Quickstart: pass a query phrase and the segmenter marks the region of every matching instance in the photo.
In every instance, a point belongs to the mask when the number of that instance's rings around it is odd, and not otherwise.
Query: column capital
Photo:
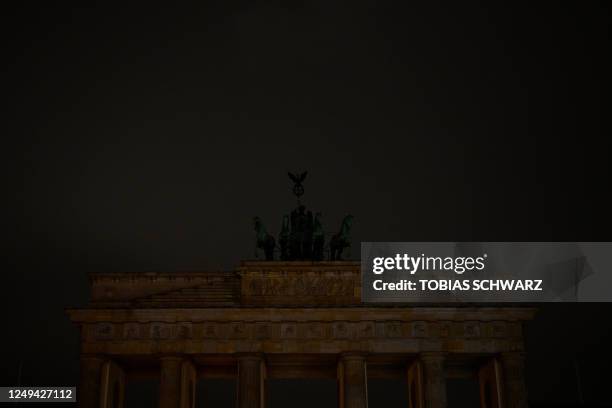
[[[511,351],[507,352],[503,352],[499,354],[500,359],[504,362],[522,362],[525,360],[526,356],[526,352],[522,351]]]
[[[425,351],[427,352],[423,352],[419,353],[419,359],[425,362],[427,362],[432,361],[430,362],[439,361],[444,361],[447,355],[447,353],[446,352],[438,351]]]
[[[96,361],[103,362],[109,359],[105,356],[100,354],[81,354],[80,356],[80,360],[85,361],[92,361],[92,362]]]
[[[351,360],[365,360],[367,356],[367,353],[354,351],[356,352],[345,352],[340,354],[340,360],[344,361]]]
[[[236,359],[241,360],[252,360],[263,361],[264,359],[264,355],[263,353],[255,352],[243,352],[241,353],[236,353],[235,355]]]
[[[174,354],[163,354],[165,355],[160,355],[159,358],[160,361],[181,361],[186,360],[186,357],[182,355]]]

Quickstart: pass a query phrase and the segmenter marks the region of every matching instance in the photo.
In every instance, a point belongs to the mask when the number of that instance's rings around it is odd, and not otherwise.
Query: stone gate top
[[[505,389],[506,406],[526,407],[522,366],[524,357],[523,322],[532,318],[535,310],[526,307],[424,306],[362,304],[361,299],[360,263],[356,262],[287,262],[243,261],[235,271],[223,272],[130,273],[91,274],[92,299],[85,308],[67,310],[71,320],[80,327],[81,370],[80,400],[83,407],[108,407],[106,401],[123,398],[126,379],[145,374],[160,381],[160,408],[193,406],[195,384],[198,377],[237,378],[238,407],[243,408],[263,408],[263,400],[257,392],[264,389],[265,378],[338,378],[339,407],[367,407],[366,378],[404,378],[414,398],[427,400],[430,407],[445,407],[445,378],[480,378],[481,388],[499,400]],[[358,387],[359,393],[351,392],[352,400],[342,397]]]
[[[151,308],[188,307],[267,306],[352,306],[360,304],[361,294],[360,267],[359,262],[350,261],[316,262],[299,261],[291,262],[257,261],[243,261],[235,271],[158,273],[154,272],[130,273],[99,273],[91,275],[91,298],[89,306],[108,308],[141,307]]]

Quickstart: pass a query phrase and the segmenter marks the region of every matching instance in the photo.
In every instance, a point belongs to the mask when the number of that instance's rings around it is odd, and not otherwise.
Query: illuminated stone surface
[[[240,407],[261,407],[264,403],[264,378],[336,377],[340,388],[340,404],[348,408],[367,407],[367,377],[405,377],[409,366],[420,359],[424,377],[422,393],[426,407],[445,407],[444,382],[447,377],[477,376],[479,368],[493,359],[501,361],[502,372],[496,380],[513,395],[506,395],[509,406],[518,407],[526,406],[526,391],[522,374],[523,337],[522,324],[533,317],[534,309],[526,307],[458,307],[411,305],[363,305],[360,301],[361,287],[359,262],[243,262],[236,272],[138,273],[95,274],[91,276],[92,296],[88,308],[68,310],[70,317],[81,329],[82,376],[81,381],[81,405],[90,407],[93,400],[107,401],[97,384],[104,361],[111,361],[126,372],[128,388],[130,377],[143,376],[160,379],[160,402],[162,407],[193,407],[194,381],[185,373],[191,366],[196,376],[222,378],[238,378],[238,401]]]

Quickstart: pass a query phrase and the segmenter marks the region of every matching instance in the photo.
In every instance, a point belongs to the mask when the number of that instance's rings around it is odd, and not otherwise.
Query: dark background
[[[431,241],[610,240],[608,116],[603,102],[609,98],[609,10],[597,3],[506,5],[464,4],[423,8],[359,2],[278,2],[208,5],[198,8],[2,8],[4,55],[3,95],[7,98],[2,146],[5,199],[2,284],[2,326],[1,385],[14,385],[22,361],[22,385],[76,385],[78,377],[78,334],[63,309],[86,304],[89,272],[200,270],[232,269],[242,259],[254,257],[253,215],[261,215],[269,231],[278,233],[282,216],[295,205],[286,171],[309,170],[304,201],[311,209],[323,211],[326,232],[335,232],[345,212],[355,215],[353,241]],[[527,330],[529,396],[533,405],[579,404],[578,373],[585,404],[612,404],[609,392],[612,330],[609,304],[545,305]],[[289,387],[279,387],[279,393],[295,392]]]

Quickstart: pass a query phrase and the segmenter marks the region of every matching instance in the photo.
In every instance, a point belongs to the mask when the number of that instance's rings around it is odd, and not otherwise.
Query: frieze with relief
[[[518,323],[498,321],[492,322],[468,321],[464,322],[392,321],[369,321],[257,322],[206,322],[196,323],[188,322],[168,323],[160,322],[138,323],[133,322],[123,323],[104,322],[85,325],[83,341],[90,342],[143,340],[161,341],[194,340],[314,340],[411,339],[427,338],[484,339],[520,338],[522,334]]]
[[[311,276],[290,276],[252,277],[244,277],[243,294],[254,296],[353,296],[355,283],[355,279],[345,277]]]

